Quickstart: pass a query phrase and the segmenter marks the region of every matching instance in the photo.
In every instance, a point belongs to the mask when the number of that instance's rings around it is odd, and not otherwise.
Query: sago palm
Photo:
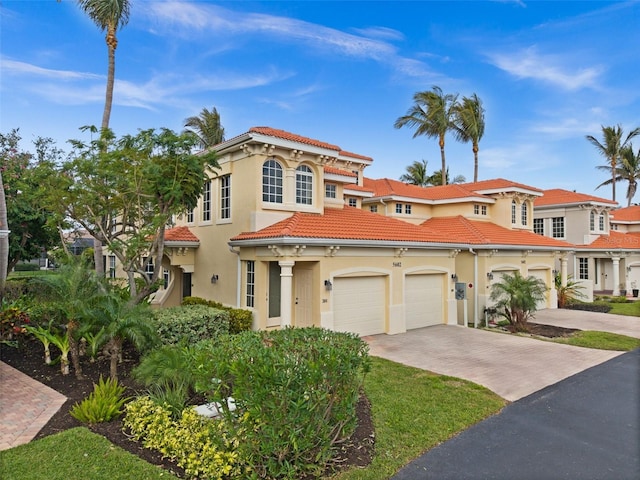
[[[528,321],[536,310],[539,303],[545,299],[545,295],[547,288],[542,280],[532,276],[524,277],[517,270],[512,274],[503,274],[501,281],[497,282],[492,285],[490,297],[492,301],[496,302],[495,307],[499,315],[503,316],[510,324],[512,329],[517,332],[528,332]]]
[[[457,140],[466,143],[471,142],[474,156],[474,182],[478,182],[478,168],[479,164],[478,160],[479,142],[483,137],[485,129],[485,120],[484,116],[485,112],[480,98],[475,93],[468,97],[463,97],[462,102],[456,105],[454,109],[454,126],[453,133]]]
[[[394,124],[394,128],[401,128],[405,126],[414,127],[415,131],[413,137],[424,135],[430,138],[437,138],[439,143],[442,165],[441,171],[446,171],[445,143],[446,133],[454,128],[453,122],[454,114],[454,109],[457,104],[457,94],[444,94],[441,88],[437,86],[433,86],[431,91],[418,92],[413,95],[414,104],[407,112],[404,116],[399,117]],[[441,178],[443,186],[446,183],[446,175]]]

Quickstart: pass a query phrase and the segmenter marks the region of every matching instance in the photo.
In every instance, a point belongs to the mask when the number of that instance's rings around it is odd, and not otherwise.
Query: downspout
[[[478,287],[478,257],[477,252],[474,251],[473,248],[469,247],[469,251],[474,257],[474,271],[473,276],[474,294],[473,292],[474,298],[474,312],[473,310],[474,327],[477,328],[479,327],[478,312],[478,300],[479,296]]]
[[[241,268],[240,251],[236,251],[233,246],[229,246],[229,251],[237,255],[237,274],[236,297],[236,308],[241,308],[240,302],[241,300]]]

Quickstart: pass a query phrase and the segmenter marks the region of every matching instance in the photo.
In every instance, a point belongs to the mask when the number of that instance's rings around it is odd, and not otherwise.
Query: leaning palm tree
[[[484,110],[481,99],[475,93],[468,97],[463,97],[462,102],[455,106],[454,111],[454,127],[453,132],[457,140],[466,143],[471,142],[474,156],[474,182],[478,182],[478,160],[479,142],[482,138],[484,134],[485,126]]]
[[[438,138],[441,155],[442,165],[442,171],[446,171],[445,142],[446,133],[454,128],[453,126],[454,108],[457,103],[458,94],[444,94],[441,88],[437,86],[433,86],[431,91],[418,92],[413,95],[414,105],[407,111],[406,115],[399,117],[394,124],[394,128],[400,128],[406,126],[415,127],[414,138],[420,135],[425,135],[430,138]],[[443,176],[441,181],[446,182],[446,176]]]
[[[187,118],[184,125],[186,130],[195,134],[199,140],[201,148],[205,149],[224,141],[224,129],[221,124],[220,116],[215,106],[211,112],[207,108],[203,108],[199,115]]]
[[[102,31],[106,31],[106,42],[108,49],[108,68],[105,100],[101,128],[103,134],[108,130],[112,105],[115,74],[115,52],[118,43],[116,35],[117,30],[128,23],[130,12],[130,0],[77,0],[80,7]],[[102,247],[100,240],[94,239],[94,252],[95,270],[100,276],[104,276],[104,271]]]
[[[634,154],[632,143],[621,150],[621,154],[620,161],[617,165],[615,171],[615,182],[627,182],[628,185],[626,194],[627,206],[631,206],[631,202],[636,193],[638,180],[640,180],[640,149]],[[609,179],[595,188],[611,184],[613,179]],[[610,171],[609,165],[595,167],[601,170]]]
[[[516,332],[528,332],[528,321],[536,310],[539,303],[545,299],[546,286],[542,280],[533,276],[523,277],[517,270],[513,274],[504,274],[500,282],[494,283],[492,286],[490,297],[492,301],[496,302],[495,306],[499,315],[503,316],[510,324],[512,330]]]
[[[420,161],[415,161],[410,165],[406,167],[406,173],[400,176],[399,180],[405,183],[413,185],[424,186],[430,185],[430,177],[427,172],[427,161],[425,160]]]
[[[616,168],[621,156],[621,152],[625,148],[632,138],[640,134],[640,127],[636,128],[629,133],[623,141],[623,128],[618,124],[616,127],[608,127],[602,126],[603,139],[602,142],[590,135],[587,135],[586,138],[596,149],[603,156],[607,159],[609,169],[611,173],[612,199],[615,203],[616,199]]]

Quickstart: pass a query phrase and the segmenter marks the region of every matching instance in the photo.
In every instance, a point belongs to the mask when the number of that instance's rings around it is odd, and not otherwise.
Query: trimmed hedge
[[[591,303],[573,303],[565,305],[564,309],[569,309],[585,311],[589,311],[603,313],[607,313],[612,309],[611,305],[605,302],[595,302]]]
[[[209,300],[199,297],[185,297],[182,302],[182,305],[204,305],[229,312],[229,334],[237,334],[244,331],[251,331],[253,319],[251,310],[228,307],[218,302]]]
[[[229,312],[202,305],[187,305],[157,310],[154,311],[154,323],[162,344],[169,345],[184,342],[191,345],[203,340],[211,339],[229,333]]]

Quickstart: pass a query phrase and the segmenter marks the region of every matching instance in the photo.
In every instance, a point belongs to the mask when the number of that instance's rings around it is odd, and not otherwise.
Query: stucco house
[[[480,324],[489,301],[490,287],[503,273],[516,271],[542,279],[549,289],[541,308],[555,308],[554,270],[557,263],[576,248],[564,239],[534,234],[534,204],[543,194],[543,190],[502,179],[426,188],[404,184],[396,180],[367,178],[363,172],[374,160],[368,156],[352,153],[332,144],[268,127],[255,127],[214,147],[221,167],[208,181],[198,207],[177,221],[177,226],[166,233],[165,287],[154,296],[153,303],[166,306],[178,304],[184,296],[193,295],[252,310],[255,329],[313,325],[361,334],[396,333],[435,324]]]

